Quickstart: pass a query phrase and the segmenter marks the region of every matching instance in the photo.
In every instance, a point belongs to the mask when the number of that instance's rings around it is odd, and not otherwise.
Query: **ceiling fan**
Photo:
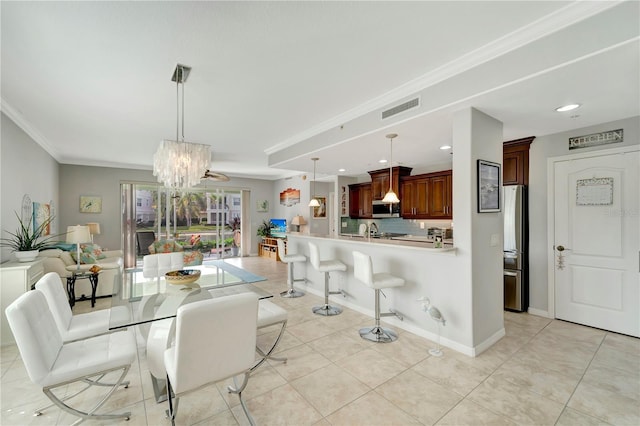
[[[201,180],[205,180],[225,182],[230,180],[230,178],[224,174],[217,172],[211,171],[207,169],[204,174],[201,178]]]

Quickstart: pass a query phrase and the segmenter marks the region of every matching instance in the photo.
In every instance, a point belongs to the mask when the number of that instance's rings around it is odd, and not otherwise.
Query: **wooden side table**
[[[92,308],[95,306],[96,294],[98,283],[99,272],[94,273],[90,271],[73,271],[71,276],[67,278],[67,291],[69,299],[69,303],[72,308],[75,304],[76,300],[75,291],[75,283],[77,279],[88,279],[90,282],[92,290],[91,297],[91,304]],[[83,300],[87,297],[83,294],[78,300]]]

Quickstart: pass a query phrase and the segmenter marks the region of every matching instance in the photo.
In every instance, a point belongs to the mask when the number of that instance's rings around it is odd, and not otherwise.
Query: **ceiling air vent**
[[[419,98],[415,98],[413,99],[389,109],[382,112],[382,118],[383,120],[390,117],[415,107],[419,106]]]

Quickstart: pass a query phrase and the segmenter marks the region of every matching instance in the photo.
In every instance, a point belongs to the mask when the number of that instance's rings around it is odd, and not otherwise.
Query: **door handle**
[[[558,245],[557,247],[556,245],[556,250],[559,250],[557,251],[562,252],[566,250],[570,250],[570,249],[565,247],[562,245]]]
[[[506,276],[517,277],[518,273],[517,272],[513,272],[507,271],[505,269],[504,274]]]

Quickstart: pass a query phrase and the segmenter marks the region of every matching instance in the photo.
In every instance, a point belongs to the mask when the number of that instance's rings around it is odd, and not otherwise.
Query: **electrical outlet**
[[[341,222],[341,224],[342,228],[346,228],[347,226],[347,222]]]
[[[425,224],[424,222],[420,222],[420,229],[425,229]]]
[[[499,241],[499,235],[497,234],[492,234],[490,238],[490,246],[497,246]]]

